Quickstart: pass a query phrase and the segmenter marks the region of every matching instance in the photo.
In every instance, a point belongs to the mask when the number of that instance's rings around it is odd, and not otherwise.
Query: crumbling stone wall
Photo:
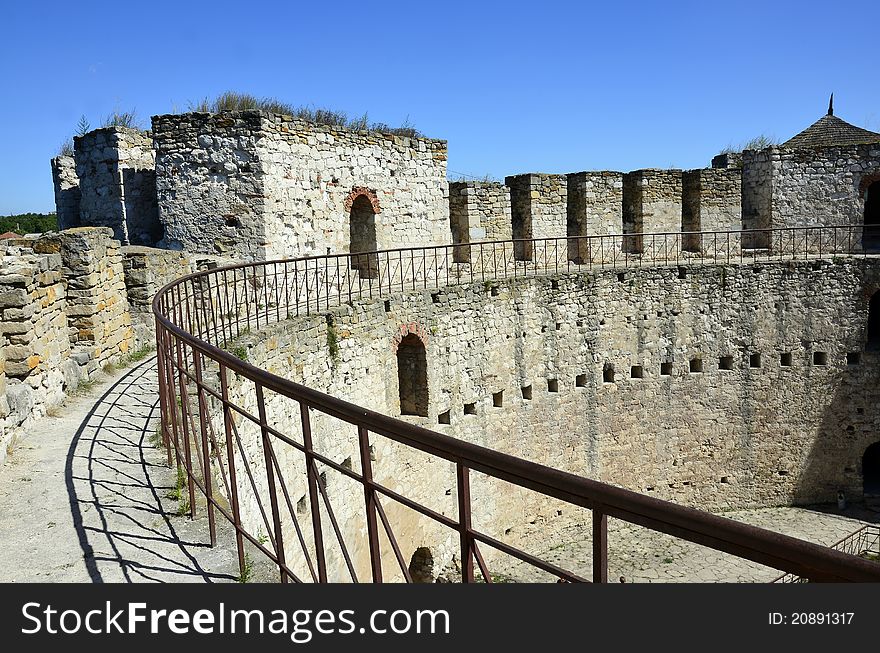
[[[183,252],[136,246],[123,246],[121,250],[126,294],[133,328],[134,348],[139,349],[145,346],[152,346],[155,340],[155,320],[152,310],[152,301],[156,294],[164,285],[193,271],[189,258]]]
[[[116,239],[125,244],[155,245],[162,237],[158,216],[154,155],[151,134],[136,129],[121,127],[111,127],[94,130],[74,139],[76,170],[81,192],[79,208],[80,224],[91,226],[106,226],[111,228]]]
[[[257,158],[256,143],[260,136],[261,122],[259,112],[243,112],[238,114],[191,113],[180,115],[157,116],[153,118],[153,131],[156,148],[156,180],[160,219],[164,227],[165,237],[160,246],[210,254],[235,254],[246,259],[256,259],[265,256],[266,241],[263,203],[262,163]]]
[[[51,163],[58,229],[65,229],[80,226],[80,211],[81,193],[79,185],[79,178],[77,177],[75,160],[74,156],[59,156],[51,159]]]
[[[5,451],[7,443],[7,430],[11,430],[7,424],[7,418],[9,414],[9,406],[6,388],[5,357],[6,339],[5,335],[0,334],[0,449]],[[0,460],[4,454],[0,452]]]
[[[350,251],[350,223],[351,203],[358,195],[365,194],[373,200],[378,249],[449,244],[451,239],[448,219],[447,144],[441,140],[402,137],[376,132],[359,132],[337,127],[314,125],[276,114],[263,114],[264,139],[259,142],[260,158],[273,164],[264,166],[265,214],[267,238],[272,256],[297,256]]]
[[[117,362],[136,343],[139,347],[153,344],[152,326],[141,325],[142,330],[150,329],[149,334],[137,340],[133,332],[119,242],[112,239],[112,230],[104,227],[80,227],[60,232],[30,236],[9,241],[0,248],[0,342],[3,346],[0,367],[0,459],[5,455],[6,446],[16,434],[63,400],[64,396],[82,380],[92,378],[102,367]],[[175,252],[143,252],[134,249],[131,268],[138,268],[138,257],[148,257],[141,270],[132,274],[132,297],[141,310],[151,288],[169,278],[188,271],[188,260]],[[146,313],[138,310],[138,319],[146,322]]]
[[[712,158],[711,163],[711,167],[715,169],[742,168],[743,164],[743,152],[724,152]]]
[[[375,216],[377,247],[381,249],[410,246],[450,243],[445,141],[403,137],[306,123],[287,116],[256,112],[233,113],[156,116],[153,125],[157,149],[157,181],[161,219],[166,228],[166,245],[191,251],[259,259],[288,257],[350,251],[350,215],[353,200],[359,195],[369,195]]]
[[[861,495],[861,455],[877,439],[874,413],[880,378],[875,353],[865,347],[869,299],[880,287],[880,265],[876,260],[845,259],[722,266],[648,266],[618,274],[617,270],[501,281],[492,289],[480,284],[396,295],[389,300],[358,301],[323,314],[300,318],[245,337],[247,360],[287,378],[396,417],[401,413],[393,342],[403,328],[425,332],[429,391],[428,417],[406,416],[402,418],[481,445],[684,504],[714,509],[835,501],[838,490],[857,500]],[[374,469],[381,482],[438,510],[454,510],[454,468],[374,436]],[[560,506],[475,475],[472,479],[475,524],[507,542],[522,542],[537,524],[555,521]],[[456,545],[455,535],[388,504],[386,508],[406,558],[428,545],[438,569],[448,564]],[[309,414],[319,451],[339,462],[359,460],[354,430],[316,411]],[[360,504],[351,505],[347,483],[328,470],[327,488],[343,529],[355,543],[355,559],[366,565]],[[270,397],[270,419],[298,433],[299,415],[295,402]],[[295,453],[284,461],[297,496],[305,496],[301,460]],[[236,397],[246,409],[254,391],[236,390]],[[331,562],[339,579],[346,575],[338,554]],[[255,503],[245,517],[260,524]],[[336,349],[328,346],[330,329],[335,333]]]
[[[55,254],[41,255],[17,246],[5,247],[0,262],[0,327],[3,343],[4,399],[0,411],[2,416],[4,441],[0,443],[0,458],[5,458],[6,446],[18,428],[30,424],[34,419],[45,415],[47,409],[60,403],[69,384],[76,382],[76,374],[70,363],[70,343],[67,336],[66,305],[66,291],[62,276],[60,255]]]
[[[484,241],[509,240],[512,238],[512,227],[509,189],[499,182],[461,181],[449,183],[449,207],[450,223],[453,243],[472,243]],[[466,262],[470,250],[466,248],[456,248],[456,262]]]
[[[60,254],[60,271],[66,283],[67,304],[65,309],[72,355],[87,377],[91,377],[107,364],[117,362],[133,345],[133,333],[127,297],[119,242],[113,239],[112,229],[97,227],[82,227],[56,233],[47,234],[33,241],[35,252]]]

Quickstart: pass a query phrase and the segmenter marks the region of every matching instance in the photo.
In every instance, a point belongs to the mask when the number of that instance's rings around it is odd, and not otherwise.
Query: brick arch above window
[[[366,197],[370,204],[374,213],[378,214],[381,210],[378,198],[376,195],[375,191],[365,187],[354,187],[350,192],[345,201],[344,206],[346,211],[351,211],[354,202],[361,196]]]
[[[427,350],[428,342],[428,334],[424,327],[416,322],[400,324],[392,339],[392,351],[396,353],[400,345],[404,338],[411,334],[417,336]]]

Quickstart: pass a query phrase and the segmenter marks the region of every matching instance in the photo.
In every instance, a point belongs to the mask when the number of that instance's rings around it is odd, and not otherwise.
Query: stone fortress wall
[[[309,124],[280,114],[246,111],[154,116],[151,133],[117,127],[96,130],[75,140],[75,170],[67,157],[52,159],[57,208],[62,227],[79,225],[110,226],[119,242],[254,260],[404,247],[453,244],[519,238],[633,234],[607,243],[620,251],[640,255],[648,241],[639,234],[690,231],[732,231],[793,226],[855,224],[863,219],[867,187],[880,178],[880,144],[802,148],[779,146],[715,156],[711,167],[693,170],[647,169],[628,172],[598,171],[557,174],[530,173],[506,177],[505,182],[446,181],[447,142]],[[572,243],[569,259],[581,262],[600,260],[593,246]],[[744,242],[725,242],[726,251],[767,246],[758,233]],[[690,237],[680,244],[681,251],[702,251],[709,245],[706,238]],[[519,246],[516,258],[532,260],[528,245]],[[462,247],[455,256],[468,255]]]
[[[3,363],[0,378],[4,398],[0,405],[0,459],[5,458],[7,446],[20,431],[61,403],[81,382],[92,380],[104,367],[119,362],[128,352],[152,345],[155,339],[154,321],[146,306],[161,286],[191,270],[190,260],[180,253],[146,248],[121,246],[108,227],[79,227],[58,232],[6,241],[0,251],[0,340]]]
[[[445,142],[310,125],[280,115],[245,112],[238,114],[192,114],[155,117],[158,199],[166,246],[251,259],[270,259],[349,251],[353,205],[361,196],[367,201],[368,245],[370,250],[449,242]]]
[[[237,342],[248,361],[281,376],[357,404],[465,440],[571,472],[686,505],[716,510],[835,501],[840,490],[853,501],[862,495],[862,454],[877,439],[878,343],[868,342],[869,299],[880,290],[880,262],[872,258],[719,266],[645,267],[629,271],[605,270],[467,285],[395,295],[389,300],[365,300],[254,332]],[[455,515],[455,468],[373,435],[373,468],[382,483],[444,514]],[[556,520],[558,504],[475,474],[472,485],[475,524],[500,540],[516,545],[526,542],[533,525]],[[429,547],[438,569],[456,552],[457,535],[387,500],[385,505],[407,561],[419,547]],[[402,333],[416,334],[424,345],[428,380],[426,416],[402,415],[396,346]],[[328,493],[360,569],[368,569],[360,503],[345,500],[357,488],[333,470],[323,470]],[[344,466],[360,465],[355,428],[317,412],[310,412],[317,450]],[[301,454],[287,452],[283,469],[302,524],[310,520]],[[275,396],[266,407],[273,425],[299,425],[297,403]],[[245,383],[232,389],[237,404],[256,413],[252,385]],[[259,461],[259,429],[240,419],[239,430],[252,445],[251,458]],[[244,511],[245,522],[257,530],[261,521],[255,503]],[[338,581],[347,576],[341,557],[330,555]],[[397,564],[390,557],[384,568],[394,570]]]
[[[76,174],[80,182],[79,224],[86,226],[106,226],[113,229],[114,237],[123,244],[154,245],[160,236],[156,191],[155,158],[150,133],[126,127],[108,127],[94,130],[82,136],[75,137],[74,142]]]
[[[401,295],[385,301],[359,302],[244,338],[247,360],[288,378],[397,417],[401,412],[397,349],[403,335],[412,334],[426,347],[427,415],[405,418],[494,448],[682,503],[715,509],[832,500],[840,489],[856,499],[861,494],[861,456],[874,434],[874,351],[866,346],[867,302],[880,285],[875,261],[850,259],[729,266],[700,265],[696,256],[691,265],[582,271],[574,276],[533,278]],[[867,187],[880,176],[880,145],[795,150],[781,146],[717,158],[710,169],[515,175],[497,182],[446,182],[446,143],[305,124],[277,114],[242,112],[154,116],[151,134],[110,127],[75,140],[77,185],[68,160],[52,161],[60,213],[79,223],[109,226],[122,248],[103,230],[83,246],[103,255],[73,259],[75,235],[52,236],[13,260],[36,270],[0,282],[11,312],[4,316],[5,343],[7,397],[13,399],[27,386],[38,399],[0,404],[12,429],[54,404],[71,382],[48,369],[89,374],[150,333],[149,300],[165,281],[198,266],[195,256],[255,260],[411,246],[450,245],[504,239],[602,235],[616,251],[640,254],[653,233],[792,226],[860,223],[865,210]],[[419,491],[441,511],[454,509],[455,493],[433,496],[433,490],[454,488],[453,471],[384,443],[373,452],[389,486]],[[529,525],[553,518],[559,508],[473,481],[485,528],[501,537],[524,537]],[[409,547],[431,546],[437,560],[449,560],[456,542],[388,506]],[[354,435],[318,416],[315,431],[327,453],[343,463],[357,460]],[[352,488],[330,482],[349,532],[363,533],[359,505],[343,501]],[[275,424],[299,424],[298,408],[270,396],[267,409]],[[566,257],[578,263],[607,261],[590,244],[569,242]],[[708,235],[682,236],[681,252],[710,252]],[[297,495],[304,477],[293,455],[282,462]],[[726,250],[767,246],[756,237],[739,244],[736,234]],[[376,273],[367,257],[351,264],[362,276]],[[514,258],[531,260],[541,253],[521,243]],[[466,248],[452,248],[456,262],[468,263]],[[240,405],[250,408],[253,398],[242,391]],[[247,519],[256,520],[256,504],[245,510]],[[308,516],[309,506],[297,500],[298,513]],[[13,329],[33,329],[30,340]]]
[[[793,149],[776,146],[758,151],[743,151],[743,209],[757,228],[773,228],[795,226],[848,224],[863,214],[867,187],[880,179],[880,143],[871,144],[805,149]],[[822,211],[815,211],[817,206],[823,206]],[[773,183],[765,183],[768,176]]]

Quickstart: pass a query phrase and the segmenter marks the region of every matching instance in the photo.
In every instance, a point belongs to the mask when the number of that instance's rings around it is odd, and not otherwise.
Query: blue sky
[[[54,210],[49,161],[84,113],[94,127],[111,111],[134,109],[147,123],[151,115],[185,110],[189,103],[228,89],[277,97],[292,103],[327,106],[392,124],[409,118],[425,135],[449,140],[449,173],[500,177],[525,172],[570,172],[588,169],[689,168],[705,166],[717,151],[763,133],[784,140],[818,119],[826,110],[828,94],[834,90],[836,114],[852,123],[880,132],[880,86],[876,71],[880,4],[876,0],[847,2],[753,2],[481,3],[369,2],[198,3],[178,2],[7,3],[4,7],[0,67],[4,98],[0,105],[0,214]]]

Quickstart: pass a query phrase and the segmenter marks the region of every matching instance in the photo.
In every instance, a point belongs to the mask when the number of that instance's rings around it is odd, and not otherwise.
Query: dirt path
[[[0,548],[3,552],[0,582],[227,582],[237,580],[239,570],[229,528],[218,518],[220,544],[210,549],[205,517],[193,521],[178,515],[178,500],[172,497],[177,475],[165,465],[165,453],[150,443],[160,414],[154,356],[96,385],[88,393],[69,399],[55,417],[44,418],[22,437],[0,470]]]

